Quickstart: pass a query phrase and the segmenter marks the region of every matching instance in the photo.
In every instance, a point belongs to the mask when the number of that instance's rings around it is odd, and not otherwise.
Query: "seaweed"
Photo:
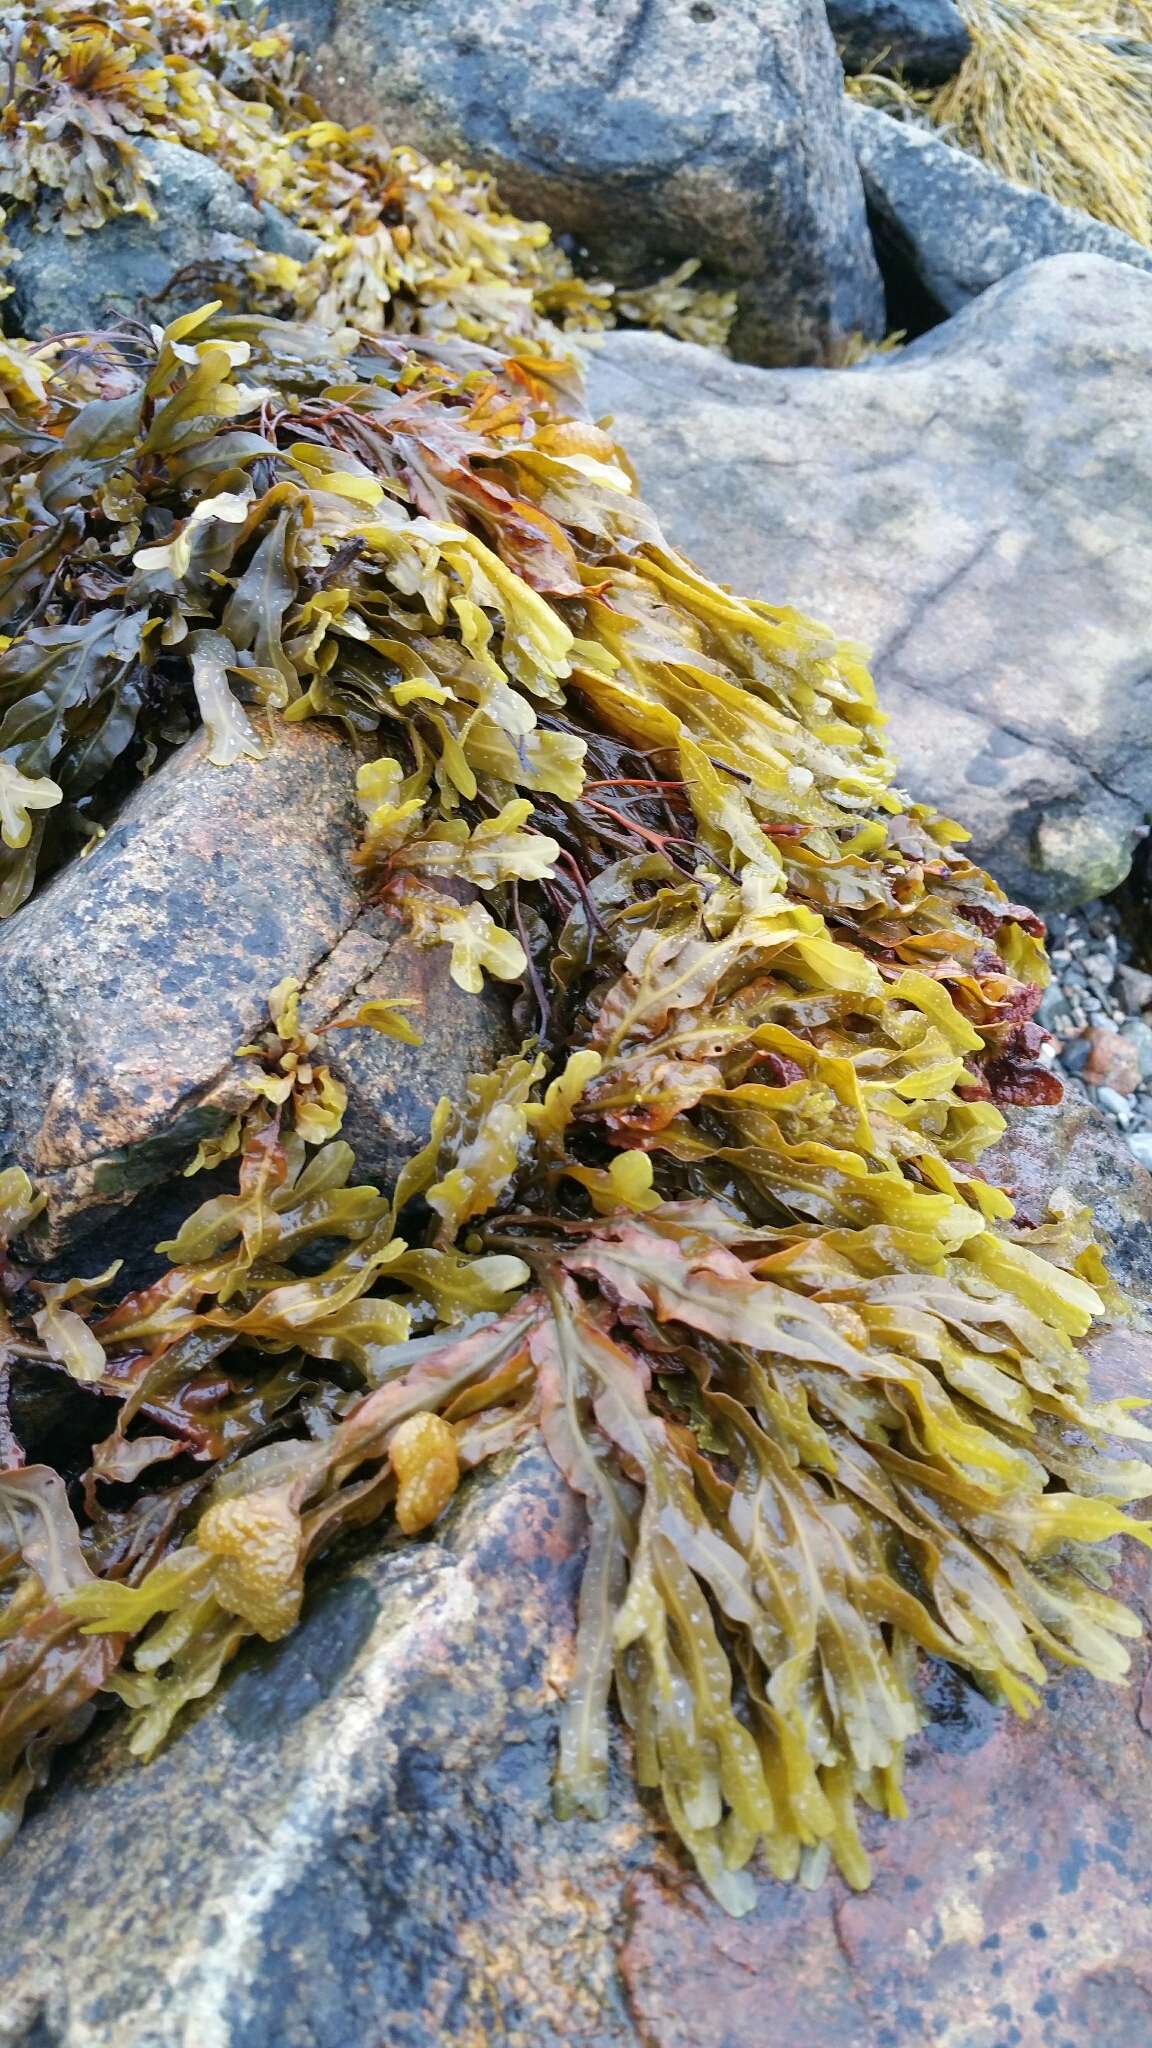
[[[10,19],[8,97],[0,129],[0,200],[23,208],[35,229],[59,225],[67,235],[93,230],[118,213],[156,219],[153,197],[158,174],[140,143],[151,136],[212,157],[259,207],[274,206],[316,239],[309,260],[253,248],[207,254],[196,270],[233,303],[340,323],[433,336],[452,333],[529,352],[554,326],[590,331],[622,320],[663,327],[683,338],[723,345],[735,315],[735,292],[690,284],[697,263],[619,297],[607,280],[582,277],[543,223],[522,221],[504,209],[490,177],[429,159],[365,126],[349,129],[327,118],[303,90],[290,30],[212,0],[37,0]],[[4,241],[0,215],[0,266],[19,259]]]
[[[406,1535],[434,1525],[466,1472],[538,1433],[588,1510],[590,1539],[555,1787],[559,1812],[605,1812],[613,1699],[629,1731],[636,1766],[720,1903],[745,1911],[756,1853],[779,1878],[868,1880],[859,1809],[899,1815],[902,1752],[922,1713],[912,1676],[918,1650],[948,1658],[1017,1712],[1032,1711],[1053,1663],[1120,1680],[1137,1620],[1105,1591],[1112,1536],[1150,1536],[1123,1508],[1152,1490],[1149,1466],[1112,1445],[1150,1440],[1132,1402],[1094,1402],[1081,1342],[1109,1299],[1089,1220],[1056,1197],[1051,1222],[1028,1232],[977,1164],[1011,1104],[1055,1099],[1035,1014],[1046,975],[1042,926],[968,860],[964,833],[899,790],[862,652],[807,618],[713,585],[667,542],[606,429],[585,418],[570,350],[554,327],[494,348],[459,331],[379,332],[212,304],[171,323],[10,349],[0,425],[0,826],[5,910],[97,831],[128,780],[199,723],[220,768],[260,744],[249,713],[337,720],[375,751],[360,773],[362,882],[474,992],[488,976],[515,989],[523,1046],[433,1114],[427,1141],[387,1191],[357,1183],[322,1036],[303,1029],[292,983],[270,992],[268,1029],[238,1053],[250,1083],[245,1110],[188,1163],[234,1171],[168,1242],[163,1277],[117,1302],[115,1271],[51,1283],[4,1255],[2,1368],[79,1381],[114,1405],[84,1472],[26,1465],[0,1389],[0,1813],[4,1834],[102,1691],[120,1696],[136,1753],[149,1756],[249,1638],[280,1639],[298,1618],[309,1566],[349,1529],[392,1515]],[[0,1176],[3,1238],[17,1247],[39,1198],[19,1167]],[[403,1004],[370,1004],[331,1027],[416,1037]]]
[[[849,92],[901,117],[930,124],[1013,182],[1036,189],[1152,246],[1152,186],[1148,166],[1147,114],[1152,87],[1152,9],[1147,0],[984,0],[956,0],[971,37],[971,49],[956,77],[933,90],[912,87],[902,78],[871,74],[846,81]]]

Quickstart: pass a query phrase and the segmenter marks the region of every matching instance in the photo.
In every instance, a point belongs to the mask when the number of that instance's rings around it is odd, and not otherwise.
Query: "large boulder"
[[[143,317],[163,323],[212,296],[205,266],[232,262],[258,249],[306,261],[316,248],[315,239],[266,202],[258,206],[214,159],[172,142],[142,137],[137,144],[151,174],[155,223],[135,214],[116,215],[98,230],[69,235],[59,226],[36,230],[21,207],[11,209],[5,229],[19,256],[9,278],[14,290],[4,309],[8,330],[32,337],[99,327],[123,317]]]
[[[365,1031],[332,1033],[324,1055],[350,1091],[345,1125],[362,1179],[387,1187],[400,1164],[424,1141],[436,1099],[459,1092],[469,1072],[488,1070],[508,1043],[504,999],[464,995],[449,980],[447,948],[421,950],[407,941],[398,918],[367,898],[351,863],[362,823],[355,797],[356,754],[332,727],[270,724],[267,754],[218,769],[208,760],[204,735],[190,741],[133,795],[91,855],[69,866],[0,930],[0,1014],[5,1018],[0,1078],[0,1157],[30,1171],[49,1203],[31,1236],[32,1248],[45,1256],[118,1213],[187,1164],[200,1139],[217,1134],[248,1097],[244,1065],[234,1054],[267,1023],[267,995],[288,974],[304,986],[302,1012],[312,1029],[353,1013],[363,1000],[403,995],[418,998],[419,1049]],[[142,1222],[155,1242],[156,1197],[148,1192]],[[179,1183],[188,1204],[203,1197],[193,1181]]]
[[[934,84],[947,80],[958,71],[970,48],[970,37],[962,16],[952,0],[826,0],[828,16],[846,69],[851,73],[897,70],[915,83]]]
[[[1005,276],[1036,260],[1064,253],[1093,253],[1152,272],[1152,252],[1124,233],[1043,194],[1009,182],[985,164],[921,126],[894,118],[879,109],[855,101],[849,108],[850,131],[886,273],[893,273],[906,293],[908,273],[941,313],[957,312]]]
[[[763,1879],[755,1912],[739,1924],[725,1918],[683,1864],[652,1806],[635,1794],[623,1735],[616,1737],[610,1819],[559,1823],[550,1814],[559,1695],[570,1673],[584,1514],[538,1448],[481,1479],[432,1539],[392,1550],[371,1541],[320,1579],[293,1637],[241,1657],[219,1693],[146,1769],[131,1761],[115,1723],[83,1747],[0,1866],[2,2048],[520,2048],[752,2048],[1063,2048],[1136,2048],[1152,2028],[1146,1897],[1152,1842],[1147,1760],[1152,1698],[1147,1644],[1136,1644],[1130,1686],[1058,1675],[1029,1723],[991,1704],[958,1674],[926,1661],[920,1676],[932,1720],[909,1749],[906,1822],[868,1821],[873,1889],[853,1896],[837,1878],[813,1895]],[[1097,1341],[1095,1378],[1101,1394],[1147,1393],[1152,1340],[1119,1326]],[[1147,1206],[1151,1183],[1113,1134],[1110,1175]],[[1148,1610],[1148,1559],[1129,1545],[1116,1590]],[[1050,1137],[1049,1188],[1065,1173],[1058,1111],[1034,1125]],[[1020,1178],[1010,1147],[999,1159],[1004,1177]],[[1120,1277],[1138,1277],[1119,1247]]]
[[[279,9],[312,45],[312,87],[325,107],[347,121],[376,120],[394,139],[492,171],[508,204],[575,236],[611,277],[644,281],[690,257],[703,257],[710,277],[740,284],[740,307],[733,343],[739,356],[770,362],[820,362],[847,336],[882,332],[882,296],[846,126],[840,69],[821,0],[572,0],[561,10],[550,0],[407,0],[280,0]]]
[[[760,371],[661,336],[612,334],[590,356],[590,404],[596,416],[609,415],[668,531],[713,576],[774,602],[800,606],[870,651],[904,784],[971,828],[977,854],[1010,890],[1052,907],[1103,894],[1123,877],[1152,802],[1152,278],[1097,256],[1065,256],[1027,267],[907,349],[843,371]]]

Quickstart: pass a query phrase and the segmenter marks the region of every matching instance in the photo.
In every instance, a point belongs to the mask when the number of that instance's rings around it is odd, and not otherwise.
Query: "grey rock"
[[[1067,1074],[1078,1075],[1086,1064],[1091,1052],[1091,1045],[1087,1036],[1069,1038],[1062,1044],[1060,1054],[1060,1063]]]
[[[1070,1026],[1070,1013],[1065,990],[1059,981],[1054,981],[1045,991],[1037,1012],[1037,1021],[1046,1029],[1059,1034]]]
[[[1006,1188],[1015,1201],[1018,1217],[1033,1225],[1044,1222],[1053,1190],[1064,1189],[1092,1209],[1094,1227],[1106,1251],[1110,1271],[1119,1284],[1146,1305],[1152,1300],[1152,1176],[1134,1159],[1130,1143],[1097,1111],[1080,1081],[1069,1080],[1060,1106],[1006,1110],[1007,1134],[980,1158],[980,1175]]]
[[[1152,1029],[1141,1017],[1128,1018],[1120,1027],[1120,1035],[1137,1046],[1141,1078],[1146,1081],[1152,1078]]]
[[[1110,987],[1115,977],[1116,964],[1111,955],[1106,952],[1085,954],[1083,962],[1084,970],[1092,982],[1105,989]]]
[[[970,37],[962,16],[951,0],[827,0],[827,12],[847,72],[899,70],[916,83],[934,84],[945,81],[958,71],[970,49]]]
[[[13,1429],[29,1463],[48,1462],[70,1479],[81,1475],[91,1461],[92,1447],[115,1427],[117,1402],[91,1388],[79,1386],[64,1370],[16,1358],[10,1363],[10,1413]]]
[[[157,1761],[142,1770],[114,1730],[94,1741],[0,1867],[6,1962],[0,1992],[0,2043],[14,2048],[302,2048],[429,2048],[444,2042],[567,2044],[569,2022],[598,2048],[634,2042],[608,1930],[621,1919],[621,1894],[631,1863],[673,1869],[620,1773],[621,1816],[614,1826],[554,1825],[548,1817],[557,1720],[554,1674],[571,1654],[573,1594],[584,1515],[539,1450],[501,1477],[483,1479],[434,1538],[396,1551],[368,1545],[357,1562],[320,1578],[301,1626],[286,1643],[242,1659],[229,1685]]]
[[[1135,1013],[1152,1006],[1152,975],[1123,962],[1118,968],[1117,977],[1120,994],[1128,1010]]]
[[[704,257],[708,276],[740,285],[736,353],[763,362],[819,362],[831,356],[845,335],[882,333],[883,299],[847,130],[841,71],[821,0],[571,0],[559,11],[552,0],[417,0],[288,1],[277,8],[313,43],[311,87],[325,106],[345,120],[377,120],[394,138],[493,172],[507,203],[586,244],[595,265],[617,279],[648,280],[689,257]]]
[[[1064,253],[1093,253],[1152,272],[1152,252],[1125,234],[1035,191],[1012,184],[984,164],[927,129],[854,101],[849,110],[849,124],[870,210],[887,263],[907,264],[942,312],[955,313],[1002,278],[1036,260]]]
[[[146,1194],[141,1222],[154,1244],[172,1220],[152,1192],[185,1164],[201,1139],[222,1129],[246,1098],[242,1064],[233,1054],[266,1023],[268,992],[285,974],[304,985],[302,1014],[312,1029],[353,1012],[361,999],[402,995],[418,997],[419,1050],[366,1031],[333,1033],[326,1056],[350,1091],[345,1126],[363,1180],[385,1186],[424,1137],[439,1094],[458,1095],[469,1072],[487,1070],[507,1045],[507,1009],[500,995],[467,996],[450,983],[447,948],[416,949],[396,917],[367,899],[351,865],[361,823],[355,800],[356,754],[330,726],[275,724],[266,757],[216,769],[198,736],[138,789],[90,856],[73,863],[0,929],[0,1012],[6,1021],[0,1069],[0,1154],[28,1169],[48,1197],[48,1207],[31,1232],[30,1249],[45,1257]],[[190,1205],[207,1191],[195,1181],[178,1183]]]
[[[1131,1105],[1127,1097],[1110,1086],[1102,1085],[1096,1090],[1096,1098],[1100,1108],[1107,1113],[1122,1127],[1127,1125],[1131,1117]]]
[[[1152,1129],[1129,1132],[1127,1139],[1128,1147],[1139,1164],[1146,1169],[1152,1168]]]
[[[6,231],[20,256],[11,273],[13,292],[5,314],[11,328],[31,337],[98,326],[130,314],[165,321],[213,296],[202,275],[180,280],[180,272],[234,257],[252,246],[305,261],[317,246],[315,238],[290,222],[272,205],[254,206],[237,182],[213,159],[174,143],[143,137],[138,145],[156,178],[151,191],[158,218],[154,224],[137,215],[118,215],[97,230],[69,236],[58,227],[36,231],[20,207],[11,210]]]
[[[1152,309],[1152,277],[1097,256],[1064,256],[1027,267],[909,348],[846,371],[763,371],[654,334],[609,334],[590,355],[589,394],[593,415],[610,416],[669,535],[710,574],[744,592],[803,609],[870,652],[903,784],[970,828],[976,853],[1012,892],[1052,909],[1105,894],[1123,878],[1152,801]]]

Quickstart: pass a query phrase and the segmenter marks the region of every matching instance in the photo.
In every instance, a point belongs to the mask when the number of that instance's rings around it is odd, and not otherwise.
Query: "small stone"
[[[1065,992],[1060,983],[1054,982],[1044,993],[1037,1011],[1037,1021],[1046,1029],[1061,1035],[1070,1024],[1070,1013]]]
[[[1091,980],[1099,986],[1105,988],[1110,987],[1115,975],[1115,961],[1108,953],[1097,951],[1086,955],[1083,962],[1084,970]]]
[[[1096,1097],[1098,1106],[1123,1127],[1127,1126],[1131,1120],[1131,1107],[1125,1096],[1110,1086],[1102,1086],[1097,1089]]]
[[[1087,1036],[1079,1035],[1065,1040],[1061,1047],[1060,1060],[1066,1072],[1073,1075],[1081,1073],[1093,1049]]]
[[[1145,1129],[1129,1132],[1127,1136],[1127,1143],[1133,1155],[1141,1166],[1152,1171],[1152,1130]]]
[[[1122,1023],[1119,1034],[1125,1041],[1136,1049],[1139,1066],[1140,1080],[1146,1081],[1152,1078],[1152,1027],[1141,1018],[1132,1016]]]
[[[1082,1067],[1083,1078],[1090,1084],[1125,1097],[1134,1094],[1142,1078],[1140,1049],[1131,1038],[1103,1026],[1095,1026],[1087,1034],[1088,1053]]]
[[[1152,1006],[1152,975],[1125,962],[1117,968],[1118,991],[1129,1013],[1136,1013]]]

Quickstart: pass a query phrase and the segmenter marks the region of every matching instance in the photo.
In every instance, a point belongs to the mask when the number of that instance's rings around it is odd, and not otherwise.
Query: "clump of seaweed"
[[[1119,1679],[1136,1619],[1107,1595],[1104,1538],[1148,1534],[1122,1507],[1152,1489],[1148,1466],[1110,1454],[1110,1438],[1149,1438],[1127,1402],[1094,1403],[1078,1343],[1103,1307],[1104,1270],[1085,1218],[1067,1207],[1029,1233],[974,1162],[1003,1124],[995,1103],[1053,1100],[1034,1014],[1046,973],[1040,924],[970,864],[960,831],[896,789],[861,653],[798,614],[719,589],[667,543],[606,432],[585,419],[565,356],[507,356],[454,335],[414,340],[214,308],[170,324],[17,352],[10,410],[1,416],[0,789],[7,907],[92,826],[115,777],[199,717],[221,766],[259,744],[244,705],[338,720],[382,749],[361,774],[364,884],[401,910],[419,944],[447,945],[459,987],[512,983],[536,1025],[521,1051],[436,1110],[427,1144],[388,1192],[357,1185],[321,1040],[301,1034],[292,987],[274,991],[270,1030],[250,1049],[251,1106],[201,1164],[237,1157],[235,1192],[209,1199],[166,1247],[171,1269],[150,1288],[105,1308],[114,1276],[41,1283],[10,1252],[4,1275],[6,1369],[71,1375],[115,1402],[116,1423],[77,1479],[28,1464],[0,1414],[0,1807],[8,1828],[101,1687],[126,1702],[136,1751],[147,1756],[250,1635],[275,1641],[296,1621],[308,1565],[348,1528],[393,1512],[409,1533],[434,1521],[465,1471],[537,1429],[589,1510],[591,1541],[556,1785],[560,1811],[604,1812],[612,1697],[632,1732],[636,1763],[715,1896],[733,1912],[750,1904],[749,1861],[815,1883],[831,1858],[853,1885],[868,1882],[859,1807],[899,1814],[902,1749],[921,1716],[912,1671],[919,1648],[949,1659],[1021,1713],[1034,1706],[1051,1661]],[[0,1181],[6,1237],[17,1240],[37,1197],[18,1167]],[[411,1036],[404,1010],[372,1005],[349,1023]]]
[[[587,331],[614,324],[618,316],[722,347],[735,315],[735,294],[690,286],[694,263],[618,303],[611,283],[581,277],[543,223],[527,223],[504,210],[490,178],[392,144],[370,126],[348,129],[325,117],[301,88],[291,34],[213,0],[39,0],[12,20],[8,97],[0,126],[0,199],[25,206],[35,226],[62,225],[67,234],[93,230],[118,212],[156,218],[152,195],[156,174],[139,144],[151,136],[209,155],[260,205],[274,205],[318,239],[310,261],[254,250],[244,261],[218,265],[218,287],[238,304],[426,336],[450,332],[527,351],[555,326]],[[0,263],[12,259],[0,241]]]
[[[903,79],[872,75],[847,80],[848,90],[892,112],[939,126],[948,139],[979,157],[1004,176],[1087,213],[1152,247],[1152,178],[1148,132],[1149,107],[1152,102],[1152,9],[1147,0],[956,0],[971,35],[971,51],[956,77],[935,90],[911,88]]]

